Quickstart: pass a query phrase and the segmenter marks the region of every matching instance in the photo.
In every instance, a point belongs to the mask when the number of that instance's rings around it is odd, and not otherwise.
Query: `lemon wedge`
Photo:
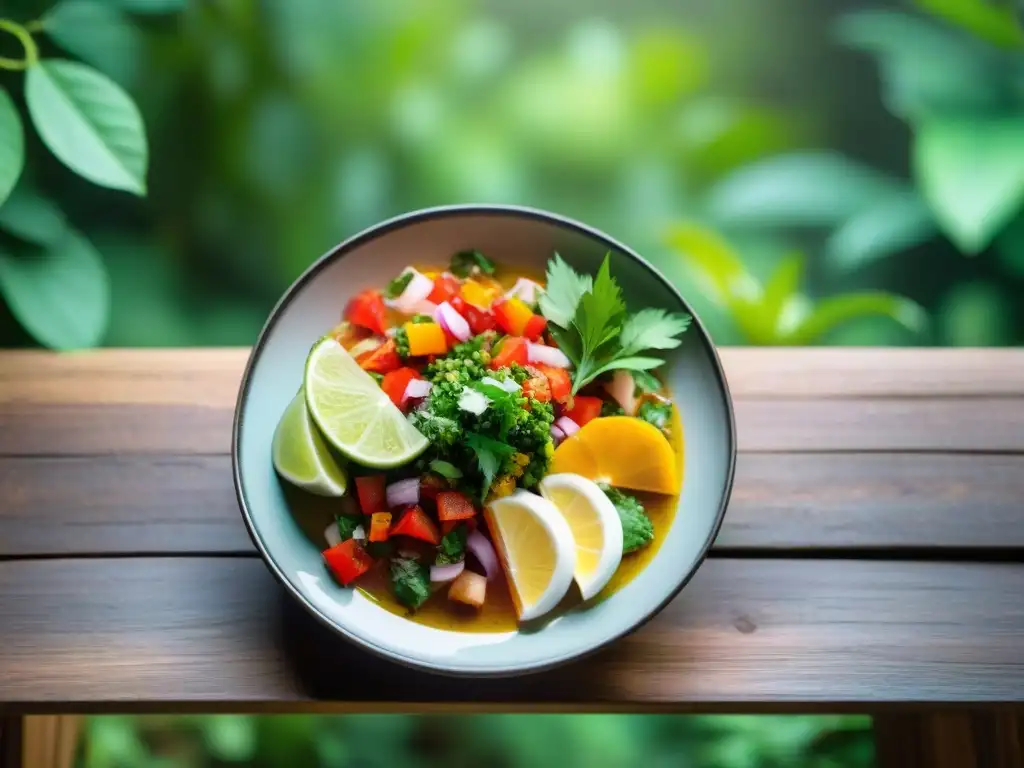
[[[509,581],[514,604],[520,621],[527,621],[543,615],[555,608],[565,595],[572,584],[576,562],[576,547],[570,527],[560,512],[551,502],[539,495],[520,489],[489,504],[484,513],[501,562]]]
[[[576,561],[574,576],[583,598],[589,599],[597,594],[607,585],[620,564],[623,550],[623,532],[620,518],[614,506],[605,493],[593,481],[575,473],[560,473],[546,476],[539,485],[540,493],[557,507],[572,531],[576,548]]]

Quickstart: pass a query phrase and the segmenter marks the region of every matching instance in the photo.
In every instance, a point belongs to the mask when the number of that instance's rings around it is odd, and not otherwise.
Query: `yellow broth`
[[[486,601],[479,611],[446,599],[447,585],[434,585],[435,593],[414,613],[397,601],[390,588],[387,559],[381,559],[372,570],[359,579],[357,589],[384,609],[424,625],[445,630],[471,632],[504,632],[516,630],[519,626],[508,583],[503,575],[488,583]],[[654,530],[654,540],[640,551],[624,555],[618,569],[606,587],[587,604],[591,605],[606,599],[630,583],[654,558],[666,537],[674,519],[678,505],[678,496],[628,492],[639,498],[652,522]],[[354,496],[354,488],[341,500],[311,496],[288,487],[286,493],[296,521],[313,543],[321,549],[327,548],[323,532],[338,513],[359,514],[358,506]],[[670,439],[677,458],[682,483],[684,441],[683,427],[677,408],[673,408]],[[543,276],[522,270],[509,274],[500,269],[496,279],[507,290],[521,276],[542,282]],[[558,608],[548,618],[581,605],[580,595],[574,586]],[[435,266],[417,265],[418,270],[437,273],[443,269]],[[398,319],[389,317],[389,322],[398,323]],[[485,526],[482,514],[479,518],[481,526]]]

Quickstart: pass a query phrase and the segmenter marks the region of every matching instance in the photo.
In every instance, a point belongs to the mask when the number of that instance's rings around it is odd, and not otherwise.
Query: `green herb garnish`
[[[654,538],[653,524],[647,515],[641,502],[636,498],[605,484],[601,484],[601,488],[612,502],[618,513],[621,521],[623,532],[623,553],[627,554],[647,546]]]
[[[395,558],[391,560],[390,570],[391,580],[394,593],[398,601],[410,608],[415,609],[422,605],[430,595],[429,569],[417,560],[410,558]]]
[[[407,271],[390,281],[386,287],[384,293],[387,298],[392,299],[398,298],[404,291],[414,277],[413,271]]]
[[[640,370],[633,371],[632,375],[634,382],[634,396],[638,397],[645,394],[651,394],[659,392],[662,388],[662,384],[658,378],[648,371]]]
[[[513,455],[517,451],[514,447],[505,443],[475,432],[466,432],[465,439],[468,446],[472,449],[476,456],[479,468],[484,480],[481,492],[481,498],[485,497],[505,459]]]
[[[652,369],[664,364],[660,358],[638,355],[646,349],[673,349],[682,342],[677,337],[689,327],[692,319],[690,315],[649,308],[628,316],[619,285],[610,274],[609,256],[605,258],[594,280],[578,274],[556,253],[548,265],[546,290],[540,301],[541,310],[549,322],[549,330],[560,348],[574,364],[573,394],[603,373],[618,369],[641,371]]]
[[[434,459],[429,462],[429,467],[438,474],[446,478],[454,480],[462,477],[464,473],[453,464],[447,461],[439,459]]]
[[[444,535],[438,547],[438,553],[435,561],[435,565],[448,565],[460,562],[465,558],[466,543],[468,538],[468,528],[461,523]]]
[[[358,517],[343,515],[338,515],[335,519],[338,530],[342,541],[346,541],[352,538],[355,530],[362,522],[362,518]]]
[[[641,404],[637,414],[639,418],[651,424],[664,432],[668,432],[672,411],[672,404],[669,402],[660,402],[649,400]]]
[[[494,274],[496,268],[494,263],[479,251],[475,250],[466,250],[455,254],[451,261],[450,271],[459,278],[467,278],[477,273],[482,272],[489,275]]]

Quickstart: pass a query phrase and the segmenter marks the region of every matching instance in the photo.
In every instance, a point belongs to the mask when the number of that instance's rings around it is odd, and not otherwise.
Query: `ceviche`
[[[588,600],[613,592],[640,569],[670,524],[681,482],[682,423],[657,371],[665,363],[659,353],[679,345],[691,317],[650,307],[628,311],[607,257],[595,276],[579,274],[554,253],[544,275],[530,275],[498,265],[476,250],[456,253],[449,264],[433,268],[409,266],[385,285],[362,291],[344,305],[342,322],[314,344],[307,359],[302,389],[284,412],[274,436],[273,459],[278,474],[292,486],[334,504],[322,556],[327,570],[341,586],[361,589],[384,606],[439,625],[519,623],[544,616],[569,599]]]

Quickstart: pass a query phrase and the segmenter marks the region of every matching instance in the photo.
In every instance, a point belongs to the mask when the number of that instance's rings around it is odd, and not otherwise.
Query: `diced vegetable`
[[[573,406],[571,409],[565,412],[565,416],[581,427],[585,425],[590,421],[600,416],[603,403],[601,398],[597,397],[577,395],[574,399]]]
[[[552,398],[557,402],[564,403],[569,400],[571,393],[571,378],[568,372],[564,369],[543,365],[536,366],[547,378]]]
[[[580,430],[580,425],[572,419],[566,416],[563,416],[555,421],[554,425],[563,433],[566,438],[570,437]]]
[[[388,372],[384,377],[381,387],[395,405],[399,407],[403,406],[405,402],[405,393],[410,382],[415,379],[419,378],[418,372],[414,369],[410,367],[403,367],[396,370]]]
[[[410,608],[415,609],[422,605],[430,595],[429,568],[414,558],[394,558],[391,563],[390,572],[393,591],[398,601]]]
[[[430,579],[432,583],[446,583],[452,581],[462,573],[465,567],[465,561],[462,560],[457,562],[443,565],[434,565],[430,567]]]
[[[541,286],[534,281],[527,278],[520,277],[509,291],[505,295],[508,297],[515,297],[519,298],[529,305],[534,305],[537,301],[542,290]]]
[[[484,394],[474,389],[465,386],[459,396],[458,405],[459,409],[475,415],[480,415],[486,410],[490,402]]]
[[[424,398],[429,394],[432,388],[432,384],[425,380],[418,378],[410,380],[403,396],[403,402],[410,400],[416,400]]]
[[[486,331],[495,329],[497,324],[493,314],[487,309],[482,309],[466,303],[460,311],[469,323],[471,331],[474,335],[483,333]]]
[[[389,299],[386,303],[406,315],[427,311],[428,306],[432,312],[433,306],[428,299],[433,287],[433,282],[428,278],[413,268],[409,267],[403,272],[403,276],[407,274],[411,275],[402,292],[397,298]]]
[[[386,374],[401,367],[402,363],[398,353],[394,339],[389,339],[376,349],[357,358],[359,365],[365,370],[382,374]]]
[[[408,339],[410,354],[414,356],[429,355],[444,355],[447,350],[447,340],[441,326],[434,322],[426,323],[417,323],[407,322],[403,326]]]
[[[543,316],[538,314],[533,314],[526,323],[522,334],[531,341],[535,341],[539,340],[546,330],[547,322]],[[537,362],[546,362],[539,359]],[[560,367],[568,367],[567,363],[566,365]]]
[[[339,527],[337,522],[331,522],[326,528],[324,532],[325,540],[327,541],[328,547],[333,547],[339,544],[344,540],[340,534]]]
[[[322,552],[322,556],[326,564],[333,574],[343,585],[347,585],[368,571],[373,564],[373,559],[365,550],[360,542],[353,538],[343,542]]]
[[[442,302],[438,307],[434,314],[434,318],[444,331],[460,342],[468,340],[472,334],[468,321],[448,302]]]
[[[492,580],[498,575],[500,568],[498,557],[491,542],[479,531],[472,531],[467,538],[467,550],[474,555],[484,569],[488,580]]]
[[[471,500],[463,494],[457,491],[441,491],[437,496],[438,519],[443,521],[461,520],[471,518],[476,515],[476,510]]]
[[[369,535],[369,542],[380,542],[385,541],[389,538],[392,516],[390,512],[377,512],[372,514]]]
[[[456,253],[451,260],[451,272],[462,278],[481,273],[492,274],[496,271],[494,263],[478,250],[467,250]]]
[[[463,570],[452,583],[448,593],[449,599],[468,605],[478,609],[483,605],[486,597],[487,579],[479,574]]]
[[[401,535],[427,542],[434,545],[440,544],[441,535],[436,525],[418,504],[408,508],[400,519],[391,529],[391,536]]]
[[[561,350],[556,347],[532,342],[528,342],[528,362],[532,364],[537,364],[549,367],[562,369],[569,368],[571,364],[570,360]]]
[[[361,517],[346,515],[337,515],[335,521],[329,528],[333,526],[338,535],[338,541],[330,544],[338,543],[354,537],[357,529],[360,527]]]
[[[647,400],[641,404],[636,416],[667,433],[669,427],[672,411],[672,405],[669,401],[651,400]]]
[[[412,270],[405,270],[398,276],[389,282],[385,290],[385,296],[389,299],[397,299],[405,290],[413,279],[415,272]]]
[[[444,273],[434,278],[433,288],[427,299],[436,304],[451,300],[460,295],[460,283],[458,279],[449,273]]]
[[[530,307],[517,297],[499,299],[493,304],[492,309],[499,327],[508,334],[512,336],[524,336],[527,325],[534,314]]]
[[[538,375],[530,378],[524,381],[522,387],[523,395],[545,403],[550,402],[551,398],[551,393],[549,384],[547,378],[542,375]]]
[[[496,290],[477,281],[473,280],[468,280],[462,285],[460,293],[462,299],[468,304],[483,309],[490,307],[497,294]]]
[[[525,338],[514,336],[508,336],[501,341],[490,363],[490,367],[496,370],[503,367],[508,367],[514,364],[527,365],[527,342]]]
[[[463,473],[460,469],[450,462],[439,459],[435,459],[430,462],[430,468],[440,475],[449,479],[458,479],[462,477]]]
[[[443,525],[452,527],[445,531],[438,548],[435,564],[442,565],[457,562],[463,560],[465,556],[467,538],[470,532],[468,525],[461,521],[446,521]]]
[[[373,290],[367,290],[358,294],[347,303],[344,313],[344,319],[353,324],[360,326],[380,335],[384,335],[386,324],[386,307],[380,293]]]
[[[425,473],[420,480],[420,498],[431,501],[435,501],[438,493],[449,488],[448,484],[439,474],[431,473]],[[439,460],[431,461],[431,467],[433,468],[434,463]]]
[[[415,477],[397,481],[387,486],[386,491],[386,499],[388,508],[405,508],[419,503],[419,497],[420,479]]]
[[[633,376],[629,371],[620,369],[615,371],[611,380],[604,384],[604,388],[613,399],[619,403],[625,415],[633,416],[636,412],[635,382]]]
[[[386,476],[382,474],[377,475],[361,476],[354,478],[361,511],[365,515],[371,515],[375,512],[386,511]]]

